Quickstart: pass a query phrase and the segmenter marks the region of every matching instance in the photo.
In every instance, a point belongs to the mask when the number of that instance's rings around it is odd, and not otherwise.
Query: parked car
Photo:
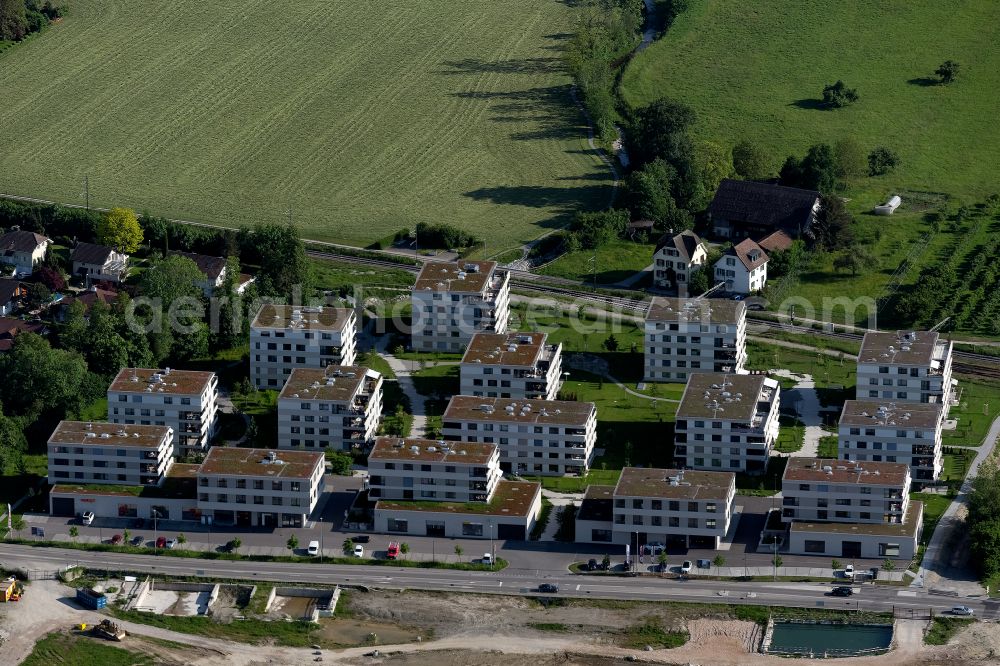
[[[689,573],[692,569],[692,562],[687,560],[682,563],[680,571],[685,574]]]
[[[173,549],[176,547],[177,543],[177,539],[168,539],[165,544],[166,549]]]
[[[364,547],[359,544],[355,544],[353,552],[354,556],[360,558],[364,557]]]
[[[167,540],[165,536],[161,536],[156,539],[155,547],[159,549],[166,548]]]
[[[484,553],[484,554],[481,561],[483,565],[492,565],[493,563],[493,559],[491,553]]]
[[[82,514],[81,521],[83,525],[88,526],[92,524],[95,518],[95,514],[91,511],[87,511]]]
[[[854,565],[850,564],[845,567],[844,572],[845,577],[853,577],[855,572]]]
[[[143,536],[139,535],[138,535],[134,537],[133,538],[131,542],[133,546],[139,546],[143,544],[144,538]]]
[[[852,587],[848,586],[839,586],[832,589],[830,593],[831,596],[848,597],[853,595],[854,591]]]
[[[587,571],[594,571],[599,569],[599,562],[595,559],[590,559],[587,564]]]
[[[544,593],[558,593],[558,586],[554,584],[549,583],[545,583],[538,586],[538,591]]]
[[[370,539],[370,535],[357,535],[351,538],[354,543],[369,543]]]
[[[953,607],[950,612],[954,615],[969,616],[974,616],[974,610],[967,606],[962,605]]]
[[[318,541],[314,540],[309,542],[307,550],[307,554],[311,556],[315,556],[319,555],[320,545]]]
[[[123,542],[123,538],[122,534],[116,534],[112,536],[110,543],[113,545],[119,545]]]

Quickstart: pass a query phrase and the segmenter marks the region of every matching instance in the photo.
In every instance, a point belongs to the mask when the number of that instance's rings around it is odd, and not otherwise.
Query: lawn
[[[849,388],[853,389],[856,383],[856,362],[851,360],[837,359],[821,353],[787,348],[751,340],[747,342],[748,367],[757,370],[776,369],[783,368],[799,374],[811,374],[819,389]]]
[[[100,639],[79,635],[55,632],[44,637],[37,642],[31,654],[22,662],[23,666],[49,666],[60,663],[71,663],[77,666],[144,666],[153,664],[154,660],[147,656],[110,645]],[[71,662],[67,662],[68,655],[72,655]]]
[[[352,295],[358,290],[362,298],[372,296],[384,299],[397,297],[404,295],[409,299],[409,292],[415,280],[415,274],[402,269],[373,268],[342,262],[311,258],[310,259],[317,289]]]
[[[377,5],[340,0],[287,3],[231,3],[77,0],[61,24],[0,54],[0,79],[9,82],[0,115],[0,191],[83,204],[83,181],[87,175],[92,206],[124,205],[172,217],[232,226],[293,217],[306,237],[365,245],[420,222],[448,221],[486,238],[485,255],[506,250],[565,223],[578,206],[594,209],[607,205],[611,194],[611,173],[587,147],[585,120],[572,101],[570,78],[561,65],[561,47],[576,10],[561,0],[514,0],[490,3],[391,0]]]
[[[995,384],[987,382],[980,378],[973,380],[963,375],[957,375],[961,395],[960,404],[951,408],[949,418],[959,420],[956,430],[944,430],[943,435],[943,444],[950,445],[979,446],[983,441],[993,420],[1000,416],[1000,388]]]
[[[596,280],[598,285],[612,285],[631,277],[652,263],[656,244],[646,244],[617,239],[594,250],[582,250],[565,254],[538,271],[543,274],[593,284],[596,271]]]
[[[792,3],[769,1],[748,4],[737,0],[694,0],[663,38],[635,58],[624,73],[621,92],[628,103],[641,106],[664,94],[690,104],[698,115],[696,135],[730,146],[745,137],[769,147],[778,162],[791,153],[801,154],[811,144],[853,137],[866,147],[887,144],[899,153],[903,163],[894,175],[860,182],[851,191],[868,208],[889,193],[905,189],[947,192],[960,197],[980,197],[995,191],[1000,175],[1000,136],[995,123],[995,91],[1000,84],[1000,52],[987,46],[995,40],[995,27],[1000,21],[1000,4],[989,0],[971,0],[956,6],[934,0],[893,0],[884,2],[805,0]],[[860,101],[848,108],[833,111],[816,108],[823,86],[839,79],[858,90]],[[944,59],[955,59],[963,66],[959,81],[949,86],[934,85],[928,79]]]
[[[925,544],[929,542],[941,517],[953,500],[943,495],[927,493],[911,493],[910,499],[922,502],[924,506],[923,525],[921,540]]]

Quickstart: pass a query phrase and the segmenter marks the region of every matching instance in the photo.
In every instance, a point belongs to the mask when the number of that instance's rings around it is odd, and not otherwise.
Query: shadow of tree
[[[545,208],[554,207],[563,210],[567,213],[575,212],[584,202],[599,200],[606,195],[607,185],[586,185],[565,188],[545,186],[523,185],[521,186],[504,186],[486,187],[467,192],[465,196],[478,200],[501,204],[523,206],[533,208]]]
[[[437,72],[445,74],[493,73],[512,74],[541,74],[558,72],[563,70],[564,66],[561,58],[553,56],[551,57],[543,57],[503,60],[488,61],[475,58],[469,58],[442,62],[447,69]]]
[[[907,84],[924,87],[929,87],[936,86],[941,84],[940,80],[930,77],[918,77],[907,80]]]
[[[818,110],[827,111],[831,108],[825,104],[822,100],[813,98],[804,98],[792,102],[788,105],[807,110]]]
[[[530,128],[512,132],[511,138],[518,141],[532,141],[541,139],[569,140],[586,135],[586,129],[583,116],[572,103],[571,86],[567,84],[510,91],[464,91],[451,94],[458,97],[490,102],[491,120],[498,123],[519,124]]]

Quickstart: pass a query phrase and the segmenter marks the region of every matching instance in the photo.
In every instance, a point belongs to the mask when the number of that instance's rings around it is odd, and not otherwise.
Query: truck
[[[115,623],[106,619],[93,627],[93,634],[107,640],[118,641],[122,641],[128,633]]]
[[[93,610],[97,610],[105,608],[107,603],[107,598],[103,593],[94,591],[93,589],[79,588],[76,594],[76,601],[83,607]]]
[[[13,576],[3,581],[0,585],[0,601],[6,602],[14,600],[15,601],[19,599],[19,596],[17,588],[17,581]]]
[[[387,558],[393,560],[397,559],[400,551],[400,547],[398,542],[390,542],[387,548],[386,554]]]

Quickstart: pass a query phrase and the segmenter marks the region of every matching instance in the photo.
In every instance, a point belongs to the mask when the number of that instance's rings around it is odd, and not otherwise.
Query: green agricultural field
[[[628,103],[639,106],[665,94],[690,104],[698,114],[696,134],[730,146],[746,137],[772,149],[777,167],[788,153],[802,154],[809,145],[852,137],[867,147],[884,144],[899,152],[903,165],[892,175],[855,183],[848,194],[857,210],[867,209],[889,193],[901,190],[943,192],[972,201],[996,190],[1000,175],[1000,134],[996,122],[996,91],[1000,83],[1000,51],[995,48],[1000,22],[1000,4],[991,0],[968,0],[959,4],[929,0],[841,1],[811,0],[786,1],[692,0],[663,39],[636,57],[624,74],[621,92]],[[823,86],[840,79],[858,91],[861,99],[851,107],[835,110],[816,108]],[[934,85],[934,71],[946,58],[960,62],[960,80],[949,86]]]
[[[67,18],[43,34],[0,53],[0,81],[4,81],[4,104],[0,106],[0,192],[83,204],[84,180],[88,175],[93,206],[124,205],[172,217],[229,225],[284,219],[290,208],[305,237],[364,245],[420,222],[450,222],[487,239],[486,255],[504,251],[564,223],[575,209],[605,207],[611,194],[611,175],[587,146],[584,120],[570,96],[570,79],[561,66],[561,44],[572,25],[574,8],[559,0],[456,3],[445,0],[391,0],[379,3],[308,0],[294,3],[125,0],[74,0]]]

